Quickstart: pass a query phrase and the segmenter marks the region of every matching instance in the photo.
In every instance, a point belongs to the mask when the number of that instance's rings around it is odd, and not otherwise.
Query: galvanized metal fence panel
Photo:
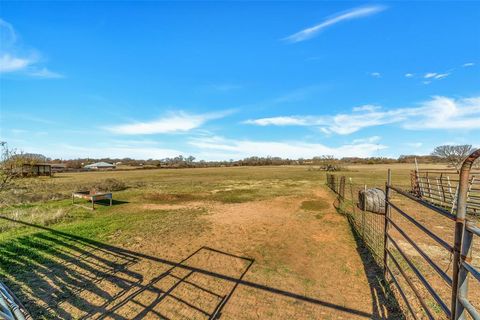
[[[459,181],[458,176],[458,172],[454,170],[424,169],[420,169],[411,171],[411,185],[413,193],[417,196],[437,206],[447,209],[453,213],[456,209],[456,204],[458,196]],[[469,175],[467,193],[467,214],[473,216],[480,217],[480,172],[473,172]]]
[[[480,320],[480,315],[475,304],[480,304],[480,296],[478,290],[470,292],[469,299],[468,284],[469,278],[480,283],[480,270],[472,263],[473,239],[480,236],[480,228],[476,226],[473,220],[477,218],[480,205],[480,176],[470,171],[472,164],[480,155],[479,149],[465,160],[459,175],[417,170],[412,175],[411,191],[392,184],[390,170],[385,185],[385,213],[381,215],[358,209],[356,196],[364,185],[355,183],[351,178],[327,173],[327,184],[338,196],[337,208],[346,215],[356,233],[360,236],[379,264],[383,266],[385,277],[403,301],[405,308],[414,319],[471,319]],[[431,246],[427,246],[420,239],[435,244],[435,253],[442,251],[444,256],[450,256],[450,262],[447,267],[438,260],[438,255],[431,252]],[[454,224],[454,231],[445,240],[445,233],[439,234],[435,226],[444,223]],[[410,201],[414,206],[405,204]],[[422,214],[427,211],[431,216]],[[442,281],[433,281],[437,277]]]
[[[382,215],[363,210],[358,206],[357,196],[360,191],[365,189],[365,185],[347,177],[331,174],[327,174],[327,184],[331,190],[335,192],[338,196],[338,200],[337,209],[347,216],[351,225],[355,231],[369,249],[378,265],[383,266],[384,225],[385,219]]]

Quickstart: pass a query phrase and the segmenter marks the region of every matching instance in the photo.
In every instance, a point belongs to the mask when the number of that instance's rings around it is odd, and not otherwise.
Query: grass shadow
[[[111,318],[120,320],[158,317],[164,319],[219,319],[224,309],[239,286],[249,290],[254,290],[254,294],[264,294],[288,299],[296,304],[303,303],[312,306],[324,308],[346,315],[367,318],[375,318],[372,314],[292,292],[245,280],[245,276],[253,264],[254,260],[212,248],[201,247],[180,261],[173,261],[118,247],[53,229],[0,216],[3,219],[35,228],[38,232],[17,237],[3,242],[0,248],[0,272],[6,276],[5,281],[23,302],[34,318],[57,319],[98,319]],[[236,299],[235,304],[240,303],[240,310],[247,310],[243,306],[244,301]]]
[[[367,245],[359,232],[355,227],[355,223],[353,220],[341,198],[338,195],[333,205],[338,213],[343,215],[348,219],[351,232],[353,234],[356,245],[356,250],[361,258],[366,276],[369,283],[372,300],[372,308],[373,310],[372,319],[405,319],[405,316],[396,298],[389,288],[389,284],[385,278],[382,266],[380,266],[372,252]]]
[[[355,239],[357,251],[362,260],[364,266],[364,270],[369,283],[373,304],[372,306],[373,310],[373,314],[372,319],[405,319],[405,317],[396,298],[390,290],[389,285],[384,276],[383,269],[377,262],[375,258],[361,237],[350,222],[350,227]]]

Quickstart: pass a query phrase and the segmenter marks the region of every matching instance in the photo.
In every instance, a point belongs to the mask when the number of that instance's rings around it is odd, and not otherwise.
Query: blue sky
[[[383,156],[396,157],[402,154],[429,154],[434,146],[449,143],[479,145],[480,134],[480,2],[274,2],[8,2],[2,1],[0,9],[0,139],[22,150],[59,158],[98,157],[163,158],[182,154],[208,160],[237,159],[253,155],[304,158],[320,155],[351,156]]]

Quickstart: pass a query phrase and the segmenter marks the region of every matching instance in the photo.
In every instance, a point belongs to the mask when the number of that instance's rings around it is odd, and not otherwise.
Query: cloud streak
[[[441,73],[429,72],[431,73],[427,73],[422,77],[425,79],[434,79],[438,80],[443,79],[449,76],[451,74],[449,73]]]
[[[40,57],[36,52],[30,49],[25,49],[20,43],[19,45],[18,37],[12,25],[4,20],[0,19],[0,41],[2,44],[0,47],[0,73],[4,74],[9,73],[21,73],[28,76],[39,78],[59,78],[63,77],[61,74],[51,71],[44,67],[40,67]]]
[[[33,63],[34,61],[31,60],[27,58],[22,58],[14,56],[8,53],[5,53],[0,55],[0,73],[4,73],[13,72],[24,69]]]
[[[379,13],[387,8],[384,6],[366,6],[345,11],[332,16],[326,19],[322,22],[316,25],[302,30],[298,32],[288,36],[283,39],[284,40],[291,43],[295,43],[307,40],[312,38],[325,29],[341,22],[370,16]]]
[[[346,135],[353,133],[365,128],[397,123],[406,129],[411,130],[446,129],[464,129],[478,130],[480,121],[480,97],[476,97],[457,99],[440,96],[435,96],[430,100],[423,102],[418,107],[409,107],[386,110],[379,106],[366,105],[359,107],[355,107],[351,113],[344,113],[335,115],[307,116],[282,116],[249,120],[243,123],[254,125],[263,126],[307,126],[318,127],[323,133]]]
[[[328,155],[332,155],[336,157],[347,157],[351,156],[360,157],[368,157],[373,155],[378,151],[388,147],[368,141],[364,141],[354,142],[336,147],[330,147],[322,144],[301,142],[297,140],[291,141],[263,141],[226,139],[222,137],[213,136],[191,139],[189,144],[201,150],[197,155],[198,158],[209,160],[217,160],[240,159],[252,156],[259,156],[263,157],[272,156],[295,159],[302,158],[311,158],[315,156]]]
[[[86,157],[95,158],[105,158],[109,157],[114,158],[154,159],[160,159],[168,157],[174,157],[182,154],[182,152],[174,149],[164,148],[157,146],[145,146],[117,144],[101,145],[87,146],[89,147],[66,144],[60,144],[51,149],[54,150],[46,154],[50,157],[57,158],[70,158],[70,159]],[[45,153],[45,148],[39,151]]]
[[[45,68],[31,70],[28,74],[33,77],[51,79],[60,78],[64,78],[64,75],[60,74],[61,73],[54,72],[44,67]]]
[[[202,114],[191,114],[181,111],[180,111],[158,119],[146,122],[137,122],[128,124],[116,125],[105,128],[106,130],[116,134],[131,135],[165,134],[182,133],[187,132],[200,127],[208,121],[222,118],[233,112],[231,111],[227,111]]]

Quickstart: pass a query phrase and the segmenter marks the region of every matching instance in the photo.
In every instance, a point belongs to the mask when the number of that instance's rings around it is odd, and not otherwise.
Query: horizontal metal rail
[[[389,185],[388,188],[390,188],[400,194],[428,208],[452,220],[453,221],[455,221],[455,215],[454,215],[447,211],[441,208],[439,208],[424,200],[418,198],[396,187]]]
[[[0,318],[8,320],[24,320],[31,319],[31,317],[28,313],[25,308],[19,300],[9,288],[0,281]]]
[[[402,210],[393,204],[389,201],[387,201],[389,205],[393,208],[408,220],[433,239],[438,243],[441,245],[450,252],[453,252],[453,247],[450,245],[445,241],[426,228],[426,227],[421,224]]]
[[[458,300],[463,306],[470,314],[473,318],[475,320],[480,320],[480,314],[476,309],[469,301],[467,298],[460,296],[459,295]]]
[[[406,233],[394,222],[391,218],[387,217],[388,220],[391,225],[395,227],[395,228],[412,246],[430,265],[442,278],[449,286],[452,286],[452,279],[436,264],[433,261]]]
[[[465,261],[460,262],[462,263],[463,267],[468,271],[480,282],[480,272],[474,267],[472,265]]]
[[[453,168],[418,168],[417,170],[418,172],[433,171],[442,171],[440,172],[450,171],[454,173],[458,174],[458,173],[457,169]],[[480,173],[480,170],[476,168],[473,168],[471,171],[471,173]]]
[[[414,319],[418,319],[415,313],[404,292],[397,280],[396,277],[388,266],[386,266],[386,269],[394,283],[398,290],[405,304],[409,310]]]
[[[392,243],[401,255],[411,269],[422,283],[431,295],[440,306],[446,315],[449,317],[451,316],[451,311],[442,299],[424,276],[418,269],[411,261],[403,251],[400,247],[390,235],[387,235]]]
[[[405,272],[400,266],[398,262],[394,256],[388,248],[387,247],[386,251],[388,255],[394,263],[397,268],[401,274],[416,296],[418,300],[422,306],[425,312],[429,319],[434,320],[435,320],[424,300],[420,293],[419,294],[418,290],[412,282],[410,278],[405,273]]]
[[[473,224],[471,224],[467,223],[466,226],[466,230],[480,237],[480,227],[476,226]]]

